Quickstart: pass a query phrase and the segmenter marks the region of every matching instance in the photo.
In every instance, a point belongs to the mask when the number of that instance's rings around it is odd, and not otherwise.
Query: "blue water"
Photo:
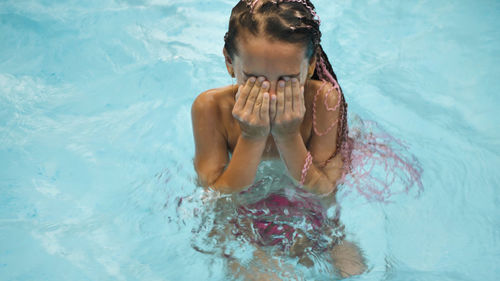
[[[222,54],[223,38],[233,1],[142,0],[84,1],[0,1],[0,280],[224,280],[224,260],[196,252],[191,245],[203,202],[203,193],[194,184],[195,175],[192,165],[194,146],[191,130],[190,107],[196,95],[207,89],[233,83],[225,70]],[[500,130],[498,112],[500,105],[500,2],[495,0],[389,1],[364,0],[348,1],[315,0],[322,21],[323,45],[332,62],[349,104],[350,118],[356,116],[375,121],[388,132],[405,141],[423,167],[423,190],[419,196],[400,194],[389,203],[372,202],[353,192],[341,199],[342,217],[349,237],[364,250],[370,271],[356,280],[496,280],[500,274],[500,173]],[[328,279],[313,270],[306,273],[310,280]],[[191,197],[179,206],[180,197]]]

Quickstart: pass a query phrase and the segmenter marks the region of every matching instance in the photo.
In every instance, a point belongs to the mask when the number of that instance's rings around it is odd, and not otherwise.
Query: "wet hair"
[[[253,36],[263,35],[271,39],[292,43],[302,43],[307,46],[307,57],[311,58],[318,44],[321,34],[317,34],[319,31],[319,23],[314,20],[306,9],[300,4],[296,2],[287,2],[276,4],[270,1],[259,1],[263,4],[255,8],[251,7],[245,1],[241,1],[233,8],[229,24],[229,29],[226,35],[225,48],[231,57],[237,53],[235,41],[237,36],[243,31],[250,32]]]
[[[308,0],[240,0],[232,10],[228,30],[224,38],[225,43],[224,47],[232,59],[237,52],[236,43],[237,36],[244,32],[248,32],[255,36],[265,36],[270,39],[291,43],[302,44],[306,47],[306,56],[310,59],[315,55],[317,59],[316,67],[312,79],[330,82],[338,92],[340,97],[340,115],[337,136],[337,146],[335,154],[329,158],[331,159],[341,150],[345,160],[350,160],[350,142],[348,138],[347,113],[347,104],[330,62],[320,43],[321,42],[320,19],[316,14],[314,5]],[[314,131],[319,135],[326,134],[328,131],[321,133],[313,125]]]

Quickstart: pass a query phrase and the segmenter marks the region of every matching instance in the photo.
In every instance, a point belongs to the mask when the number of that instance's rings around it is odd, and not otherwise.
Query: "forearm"
[[[261,157],[265,147],[266,139],[250,139],[240,136],[238,140],[229,163],[223,172],[211,186],[215,190],[219,191],[222,193],[232,193],[239,192],[253,183],[256,175],[257,168],[261,160]]]
[[[281,157],[285,164],[291,177],[300,182],[302,176],[302,172],[307,154],[307,149],[299,133],[297,134],[286,138],[276,139],[275,141]],[[333,173],[329,178],[323,170],[313,163],[307,171],[304,183],[304,187],[310,192],[318,194],[328,194],[335,190],[336,186],[336,182],[341,176],[341,172]]]

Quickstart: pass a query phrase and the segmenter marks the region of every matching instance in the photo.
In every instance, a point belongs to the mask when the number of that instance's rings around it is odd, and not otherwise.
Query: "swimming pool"
[[[196,95],[206,89],[233,83],[225,71],[222,54],[223,38],[233,1],[126,0],[118,1],[20,1],[0,2],[0,280],[224,280],[223,261],[195,251],[192,246],[192,231],[199,223],[203,193],[195,187],[192,160],[194,149],[191,130],[190,107]],[[316,0],[315,4],[322,21],[323,45],[332,62],[349,104],[349,116],[377,121],[384,130],[405,141],[423,167],[423,189],[418,197],[415,193],[394,195],[389,203],[368,200],[354,191],[342,197],[342,219],[349,235],[365,252],[370,269],[360,280],[496,280],[500,274],[500,219],[499,204],[500,128],[496,110],[499,106],[500,48],[500,2],[492,0],[476,1],[336,1]],[[327,279],[317,271],[312,280]]]

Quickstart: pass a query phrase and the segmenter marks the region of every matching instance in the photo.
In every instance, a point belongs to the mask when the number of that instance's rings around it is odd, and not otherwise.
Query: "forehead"
[[[270,39],[263,36],[255,36],[247,32],[243,32],[236,41],[237,49],[237,55],[244,67],[252,68],[267,67],[280,68],[284,70],[297,71],[306,58],[306,45],[296,43],[292,43]]]

